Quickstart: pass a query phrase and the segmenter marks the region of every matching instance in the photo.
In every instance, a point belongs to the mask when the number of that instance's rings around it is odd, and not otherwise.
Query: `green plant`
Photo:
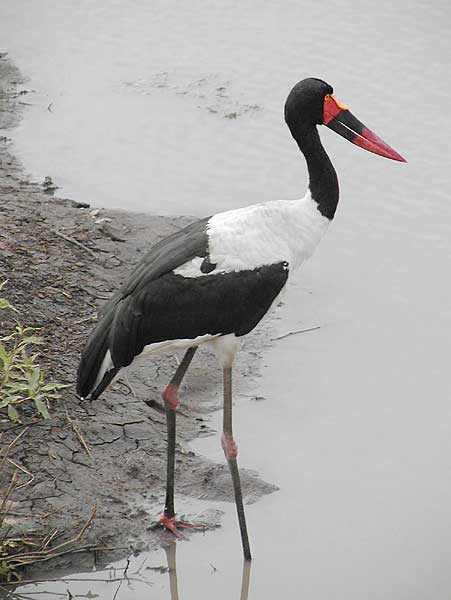
[[[39,354],[36,352],[32,353],[34,347],[41,345],[43,340],[37,335],[39,329],[25,326],[16,321],[12,332],[0,338],[0,414],[5,412],[11,421],[20,421],[20,416],[17,408],[21,405],[32,403],[40,415],[44,418],[49,418],[48,407],[49,402],[60,397],[58,391],[68,386],[52,382],[46,383],[45,374],[41,369],[37,361]],[[6,299],[0,297],[0,311],[18,311]],[[6,282],[0,284],[1,291]]]

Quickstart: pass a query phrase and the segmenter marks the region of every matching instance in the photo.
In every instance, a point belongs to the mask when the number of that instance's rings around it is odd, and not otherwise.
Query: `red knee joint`
[[[179,386],[175,384],[168,384],[165,389],[163,393],[163,397],[165,404],[174,410],[176,410],[179,404],[179,399],[178,392]]]
[[[231,434],[223,433],[221,440],[223,450],[227,460],[236,459],[238,452],[238,448]]]

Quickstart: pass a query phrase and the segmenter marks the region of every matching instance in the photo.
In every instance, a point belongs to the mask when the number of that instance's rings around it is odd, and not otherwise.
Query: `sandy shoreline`
[[[159,404],[162,390],[176,366],[174,356],[161,356],[129,377],[132,390],[124,383],[115,384],[96,404],[82,405],[75,395],[73,383],[81,349],[95,320],[96,308],[110,295],[138,259],[142,250],[192,220],[187,217],[163,217],[100,209],[93,211],[82,203],[50,195],[39,185],[28,180],[19,163],[9,152],[9,139],[3,136],[0,140],[0,184],[2,199],[0,207],[0,281],[9,280],[4,295],[20,310],[20,318],[28,325],[41,328],[45,343],[41,350],[40,362],[52,378],[69,386],[58,403],[52,406],[52,419],[36,421],[25,415],[23,426],[15,427],[2,422],[2,444],[7,444],[25,425],[29,427],[14,455],[15,460],[34,475],[33,483],[17,494],[11,525],[18,535],[31,531],[50,532],[57,528],[68,538],[78,531],[96,505],[96,516],[83,541],[109,546],[137,549],[155,547],[167,539],[165,534],[151,529],[152,515],[156,517],[161,509],[164,496],[165,466],[165,417],[160,411],[145,405],[144,398]],[[187,449],[184,444],[196,436],[208,433],[208,413],[221,405],[220,371],[210,352],[202,350],[201,358],[195,360],[182,392],[181,414],[178,421],[177,472],[176,493],[209,500],[231,500],[232,492],[226,465],[213,463]],[[12,128],[20,116],[20,97],[26,86],[18,73],[5,56],[0,59],[0,128]],[[242,392],[249,388],[249,376],[258,374],[262,346],[268,336],[257,332],[247,339],[236,370],[236,389]],[[251,471],[243,471],[243,489],[248,500],[254,500],[276,488],[263,482]],[[91,552],[89,556],[64,558],[63,564],[75,568],[85,561],[92,565],[94,558]],[[88,447],[89,454],[77,434],[77,427]],[[217,515],[212,513],[206,519],[216,523]]]

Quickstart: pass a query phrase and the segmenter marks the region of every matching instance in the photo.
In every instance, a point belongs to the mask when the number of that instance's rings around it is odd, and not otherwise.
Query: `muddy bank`
[[[67,537],[75,535],[96,506],[96,516],[83,540],[109,546],[137,549],[159,545],[168,535],[150,528],[162,507],[164,495],[166,447],[165,417],[161,410],[161,391],[177,366],[174,355],[162,355],[115,384],[95,404],[82,404],[74,393],[74,380],[80,352],[96,318],[96,310],[118,286],[146,248],[191,221],[188,217],[163,217],[106,210],[93,210],[84,204],[82,198],[74,200],[59,198],[50,187],[29,181],[17,160],[10,153],[10,140],[4,135],[0,140],[0,281],[9,280],[4,294],[20,312],[20,318],[28,325],[40,328],[44,341],[39,362],[52,379],[69,386],[63,391],[61,400],[51,406],[51,419],[45,422],[25,413],[20,427],[2,421],[2,444],[6,444],[25,426],[29,426],[12,458],[33,474],[33,482],[16,494],[11,525],[18,535],[28,531],[49,532],[57,529]],[[176,494],[211,500],[229,500],[233,498],[227,465],[213,463],[191,452],[186,444],[195,436],[211,434],[207,414],[221,405],[220,371],[213,355],[206,349],[201,349],[192,366],[181,394],[182,402],[178,424]],[[0,60],[0,129],[13,127],[25,106],[20,104],[26,93],[26,84],[4,55]],[[257,376],[262,346],[269,337],[258,332],[244,341],[235,372],[236,389],[243,393],[250,390],[250,376]],[[243,490],[249,502],[276,489],[272,485],[262,482],[254,472],[243,470]],[[214,515],[205,517],[205,521],[216,521]]]

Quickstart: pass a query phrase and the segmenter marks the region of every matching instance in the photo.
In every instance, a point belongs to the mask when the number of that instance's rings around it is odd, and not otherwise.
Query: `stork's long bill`
[[[407,162],[404,158],[362,123],[351,113],[347,107],[343,105],[329,93],[324,99],[323,120],[323,124],[351,142],[369,151],[379,155],[396,161]]]

